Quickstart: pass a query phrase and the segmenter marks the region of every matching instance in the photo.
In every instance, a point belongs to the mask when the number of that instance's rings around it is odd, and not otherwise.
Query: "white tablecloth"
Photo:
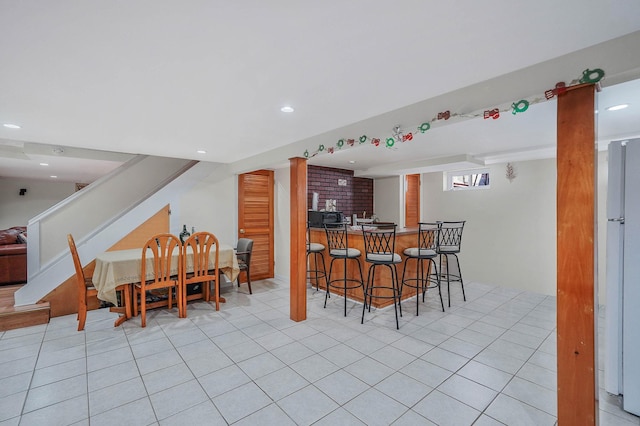
[[[142,251],[141,247],[136,249],[120,250],[105,252],[97,256],[92,281],[98,292],[98,299],[117,304],[116,287],[123,284],[140,282]],[[229,245],[219,244],[219,268],[229,280],[234,281],[239,273],[238,262],[233,248]],[[175,250],[172,262],[172,272],[178,273],[178,259],[179,247]],[[150,256],[147,256],[147,279],[153,279],[153,266]],[[193,255],[187,252],[187,272],[193,272]],[[213,270],[215,258],[212,256],[209,266]]]

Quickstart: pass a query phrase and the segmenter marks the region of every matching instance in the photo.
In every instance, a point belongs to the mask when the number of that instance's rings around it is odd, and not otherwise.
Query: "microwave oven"
[[[309,210],[308,213],[308,217],[309,227],[319,228],[323,228],[325,224],[337,224],[343,222],[343,216],[341,212],[335,212],[313,211]]]

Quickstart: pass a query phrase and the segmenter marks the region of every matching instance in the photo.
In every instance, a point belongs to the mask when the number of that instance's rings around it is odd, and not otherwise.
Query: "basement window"
[[[455,190],[488,189],[490,186],[489,169],[476,169],[472,170],[467,170],[446,172],[445,175],[444,189],[447,191]]]

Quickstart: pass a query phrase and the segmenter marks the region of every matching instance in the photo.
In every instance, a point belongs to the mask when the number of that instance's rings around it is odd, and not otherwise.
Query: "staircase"
[[[48,302],[27,305],[14,307],[14,293],[24,285],[22,284],[18,285],[0,286],[0,331],[4,331],[48,323],[50,316],[50,307]]]
[[[203,174],[207,176],[220,165],[213,163],[201,163],[191,160],[138,155],[128,162],[30,220],[28,224],[28,246],[27,253],[28,283],[15,293],[15,304],[19,306],[35,304],[74,274],[67,241],[67,233],[73,233],[81,258],[91,259],[108,249],[165,205],[169,204],[178,211],[179,200],[183,193],[201,180]]]

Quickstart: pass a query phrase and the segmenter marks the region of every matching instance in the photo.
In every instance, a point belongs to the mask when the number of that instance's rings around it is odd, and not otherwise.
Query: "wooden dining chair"
[[[202,298],[207,301],[211,301],[210,287],[212,281],[214,284],[214,298],[216,306],[216,310],[219,310],[220,299],[219,298],[219,243],[217,238],[212,233],[206,232],[198,232],[191,235],[184,243],[182,249],[182,292],[183,296],[182,305],[183,316],[187,317],[186,307],[187,301]],[[189,286],[195,286],[200,284],[201,288],[201,293],[190,295],[188,293]]]
[[[76,285],[78,293],[78,311],[77,315],[78,325],[78,331],[82,331],[85,325],[87,313],[87,297],[97,296],[98,291],[93,285],[91,278],[86,278],[82,267],[74,240],[71,234],[67,234],[68,242],[76,273]]]
[[[134,294],[133,302],[134,316],[138,316],[138,309],[141,315],[141,326],[146,328],[146,292],[152,290],[167,289],[167,305],[170,310],[173,306],[173,291],[175,290],[179,316],[183,318],[183,299],[181,282],[182,254],[179,238],[173,234],[163,233],[154,236],[146,242],[142,249],[141,274],[141,282],[133,286]],[[174,259],[177,250],[177,255]]]
[[[78,331],[82,331],[85,325],[87,313],[87,297],[98,296],[98,291],[94,286],[91,278],[85,277],[74,240],[71,234],[67,234],[68,242],[76,273],[76,286],[78,294],[78,306],[77,311],[78,327]],[[125,316],[120,318],[126,319],[131,317],[131,298],[130,283],[117,286],[115,290],[121,293],[122,300]],[[116,322],[116,326],[120,324],[122,320]],[[111,307],[110,310],[120,309]]]

